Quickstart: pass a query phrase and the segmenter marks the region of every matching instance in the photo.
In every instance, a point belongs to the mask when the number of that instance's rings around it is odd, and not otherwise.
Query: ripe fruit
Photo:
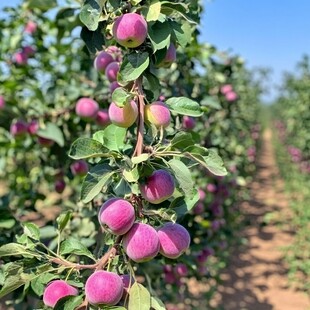
[[[183,128],[187,130],[191,130],[195,127],[196,123],[195,119],[192,117],[188,116],[184,116],[182,120],[182,124]]]
[[[104,127],[108,126],[111,122],[108,114],[108,110],[106,109],[101,109],[103,110],[99,110],[96,116],[96,120],[95,120],[97,125],[103,127]]]
[[[45,305],[53,308],[60,299],[66,296],[74,296],[78,295],[78,290],[64,281],[62,280],[56,280],[51,282],[47,285],[47,286],[44,291],[43,297],[43,301]]]
[[[95,118],[99,109],[99,106],[97,102],[90,98],[84,98],[81,98],[77,101],[75,109],[77,115],[84,118]]]
[[[115,46],[109,46],[108,48],[107,46],[106,52],[107,52],[112,55],[115,60],[116,61],[121,62],[122,60],[122,51],[119,47]]]
[[[201,202],[199,202],[193,209],[193,213],[197,215],[202,214],[204,211],[204,204]]]
[[[119,198],[111,198],[104,203],[101,207],[99,212],[99,216],[98,216],[100,224],[108,228],[109,231],[116,235],[122,235],[128,232],[132,226],[134,222],[135,218],[135,211],[133,206],[127,201],[123,199]]]
[[[237,95],[234,91],[232,91],[225,94],[225,96],[226,100],[230,102],[237,100],[238,96]]]
[[[117,75],[119,71],[120,68],[119,63],[114,61],[115,62],[112,62],[106,67],[105,74],[107,78],[110,82],[113,82],[117,80]]]
[[[19,65],[23,65],[27,64],[28,58],[27,54],[23,52],[18,52],[16,53],[15,53],[13,58],[14,58],[15,63]]]
[[[125,275],[120,275],[121,278],[123,282],[124,288],[123,294],[122,296],[123,300],[129,293],[129,291],[131,287],[134,283],[135,281],[133,277],[132,277],[128,274],[123,274]]]
[[[37,25],[36,23],[32,21],[28,21],[25,27],[24,31],[29,34],[33,34],[37,29]]]
[[[27,123],[21,120],[16,120],[18,121],[13,122],[10,127],[10,131],[11,135],[15,137],[19,137],[25,135],[27,132],[28,127]]]
[[[168,49],[165,57],[160,63],[158,66],[161,67],[166,67],[164,68],[170,67],[172,63],[176,61],[176,48],[174,44],[172,43],[171,43]]]
[[[111,83],[110,86],[110,92],[113,93],[115,89],[119,88],[120,87],[121,87],[117,81],[115,81]]]
[[[146,200],[154,204],[158,204],[171,197],[174,191],[175,187],[174,180],[171,174],[165,170],[161,169],[156,171],[150,176],[146,180],[144,184],[140,184],[140,189],[142,197]]]
[[[50,146],[54,145],[54,141],[50,139],[38,136],[38,142],[41,146],[48,147],[52,147]]]
[[[158,235],[160,243],[160,252],[163,256],[174,259],[178,257],[185,252],[188,248],[190,244],[190,236],[187,230],[182,226],[176,223],[168,222],[158,229]]]
[[[115,273],[106,271],[96,271],[88,278],[85,284],[85,292],[86,298],[91,304],[96,305],[116,305],[120,300],[123,294],[124,285],[122,280],[119,275]]]
[[[175,270],[176,274],[183,277],[183,276],[187,276],[188,273],[188,269],[186,265],[182,263],[180,263],[175,266]]]
[[[31,46],[27,46],[23,47],[22,51],[29,57],[34,55],[35,53],[35,49]]]
[[[105,71],[107,67],[110,63],[114,62],[114,58],[108,53],[104,51],[101,51],[96,57],[94,61],[94,66],[97,71],[101,73],[105,73]]]
[[[147,36],[147,24],[143,16],[136,13],[127,13],[117,18],[113,25],[112,31],[115,39],[122,46],[130,48],[134,48],[140,46],[145,40]]]
[[[141,262],[145,262],[152,259],[158,254],[160,245],[159,244],[159,240],[157,232],[154,228],[147,224],[139,223],[135,223],[129,231],[124,235],[123,240],[123,246],[125,251],[129,258],[136,262],[140,263]]]
[[[145,121],[154,125],[158,128],[162,127],[165,128],[169,126],[171,117],[169,107],[168,109],[167,105],[160,101],[156,101],[151,104],[145,106]]]
[[[88,165],[86,161],[84,160],[78,160],[76,161],[70,165],[70,168],[73,175],[77,175],[82,176],[86,175],[88,172]]]
[[[0,110],[3,109],[4,109],[5,105],[5,101],[3,96],[0,96]]]
[[[57,179],[55,182],[54,187],[56,192],[60,194],[63,192],[66,186],[66,184],[64,180],[62,179]]]
[[[27,130],[29,134],[34,135],[36,134],[39,129],[39,122],[36,120],[32,120],[28,125]]]
[[[112,102],[109,107],[108,113],[110,119],[112,123],[120,127],[127,128],[131,126],[136,121],[138,114],[138,109],[136,104],[134,100],[130,102],[126,103],[124,107],[119,107],[114,103]]]
[[[227,94],[227,93],[232,91],[233,90],[232,85],[228,84],[226,84],[222,86],[220,90],[223,95]]]

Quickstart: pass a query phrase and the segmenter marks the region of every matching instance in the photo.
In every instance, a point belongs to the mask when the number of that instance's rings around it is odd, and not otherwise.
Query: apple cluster
[[[237,100],[238,99],[238,95],[237,94],[233,89],[232,85],[230,84],[224,84],[220,89],[221,94],[225,96],[226,100],[229,102],[233,102]]]

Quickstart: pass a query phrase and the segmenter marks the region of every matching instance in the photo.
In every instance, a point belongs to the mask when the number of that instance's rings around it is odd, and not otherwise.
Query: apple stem
[[[141,77],[136,81],[136,85],[138,89],[138,122],[137,137],[137,141],[133,156],[139,156],[142,154],[143,150],[143,146],[144,126],[144,110],[145,104],[144,99],[144,95],[142,87],[142,77]]]

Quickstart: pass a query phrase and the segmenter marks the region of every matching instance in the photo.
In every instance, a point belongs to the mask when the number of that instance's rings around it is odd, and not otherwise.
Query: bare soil
[[[273,221],[266,221],[267,215],[281,222],[290,218],[290,209],[284,191],[284,184],[279,175],[275,160],[274,151],[272,145],[272,132],[267,130],[264,134],[262,150],[258,162],[258,170],[255,178],[250,186],[251,200],[244,202],[241,206],[245,219],[249,223],[241,233],[241,237],[247,241],[245,246],[238,247],[232,254],[229,265],[222,275],[223,284],[219,287],[219,291],[214,301],[215,309],[234,310],[306,310],[310,309],[310,299],[304,292],[298,291],[288,285],[287,267],[284,261],[283,247],[293,242],[293,233],[288,225],[278,225]]]

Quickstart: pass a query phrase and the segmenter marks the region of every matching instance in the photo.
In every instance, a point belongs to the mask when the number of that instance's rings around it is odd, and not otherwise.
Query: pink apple
[[[117,81],[115,81],[111,83],[110,86],[110,92],[113,93],[115,89],[119,88],[120,87],[121,87]]]
[[[136,101],[131,100],[133,101],[126,103],[124,107],[119,107],[114,103],[112,102],[109,107],[108,113],[110,119],[112,123],[120,127],[127,128],[134,124],[137,118],[138,114],[138,108],[135,102]]]
[[[183,254],[189,247],[190,243],[190,236],[187,230],[182,226],[180,224],[168,222],[158,229],[158,235],[160,243],[160,253],[164,256],[173,259],[177,258]]]
[[[37,24],[36,23],[32,21],[28,21],[25,27],[24,31],[29,34],[34,34],[32,33],[36,32],[37,28]]]
[[[176,48],[174,44],[172,43],[171,43],[167,51],[165,58],[162,60],[158,66],[161,67],[166,67],[164,68],[170,67],[172,63],[176,61]]]
[[[171,197],[175,189],[175,185],[174,180],[171,174],[165,170],[161,169],[152,173],[152,175],[147,178],[145,182],[140,184],[140,189],[142,197],[146,200],[154,204],[158,204]]]
[[[191,130],[195,128],[196,122],[195,118],[188,116],[183,116],[182,123],[183,128],[187,130]]]
[[[66,184],[64,180],[65,179],[57,179],[55,182],[54,187],[56,192],[60,194],[63,193],[64,190],[66,186]]]
[[[120,301],[123,294],[124,287],[123,282],[120,276],[115,273],[101,270],[102,271],[97,271],[92,274],[86,281],[85,286],[85,293],[87,301],[91,304],[96,305],[116,305]]]
[[[4,109],[5,105],[5,101],[4,97],[0,95],[0,110]]]
[[[104,51],[101,51],[96,57],[94,61],[94,66],[97,71],[101,73],[105,73],[105,71],[107,67],[110,63],[114,62],[114,58],[108,53]]]
[[[238,98],[237,94],[233,91],[226,93],[225,96],[226,100],[230,102],[237,100]]]
[[[90,98],[82,97],[84,98],[81,98],[77,101],[75,109],[77,115],[83,118],[90,119],[95,118],[99,110],[99,106],[97,102],[94,100]]]
[[[36,120],[32,120],[28,125],[27,129],[29,134],[34,135],[36,134],[39,129],[39,122]]]
[[[85,176],[88,172],[88,165],[86,161],[84,160],[78,160],[76,161],[70,165],[70,168],[73,175]]]
[[[220,89],[220,90],[223,95],[227,94],[227,93],[232,91],[233,90],[232,85],[228,84],[223,85]]]
[[[170,111],[167,105],[160,101],[156,101],[152,103],[145,106],[145,121],[154,125],[158,128],[165,128],[169,126],[171,119]]]
[[[20,65],[24,65],[27,64],[28,60],[28,57],[26,53],[22,52],[18,52],[16,53],[15,53],[13,57],[16,64]]]
[[[28,125],[25,121],[21,120],[17,120],[13,122],[12,123],[10,127],[10,132],[12,136],[17,137],[23,136],[27,133]]]
[[[158,254],[160,245],[158,235],[155,229],[151,226],[147,224],[139,223],[135,223],[123,238],[123,246],[125,251],[129,258],[138,263],[148,261],[155,257]]]
[[[145,40],[147,36],[148,29],[147,28],[147,23],[143,16],[136,13],[126,13],[116,19],[113,25],[112,31],[115,39],[119,44],[125,47],[131,48],[135,48],[141,45]]]
[[[62,280],[54,280],[48,284],[44,291],[43,298],[44,305],[54,308],[58,301],[62,298],[68,296],[77,296],[78,294],[78,290],[74,287],[70,285],[66,282]]]
[[[118,62],[112,62],[106,67],[105,74],[107,78],[110,82],[113,82],[117,80],[117,75],[119,71],[120,67]]]
[[[109,230],[112,234],[119,235],[123,235],[129,231],[133,224],[135,220],[135,210],[133,206],[127,201],[123,199],[119,198],[111,198],[104,203],[101,207],[99,211],[98,220],[99,218],[99,223]]]
[[[22,48],[22,52],[28,56],[29,57],[33,56],[35,53],[35,49],[31,46],[26,46]]]
[[[97,125],[103,127],[107,127],[111,122],[109,117],[108,110],[106,109],[101,109],[103,110],[99,110],[96,117],[96,121],[95,119]]]

